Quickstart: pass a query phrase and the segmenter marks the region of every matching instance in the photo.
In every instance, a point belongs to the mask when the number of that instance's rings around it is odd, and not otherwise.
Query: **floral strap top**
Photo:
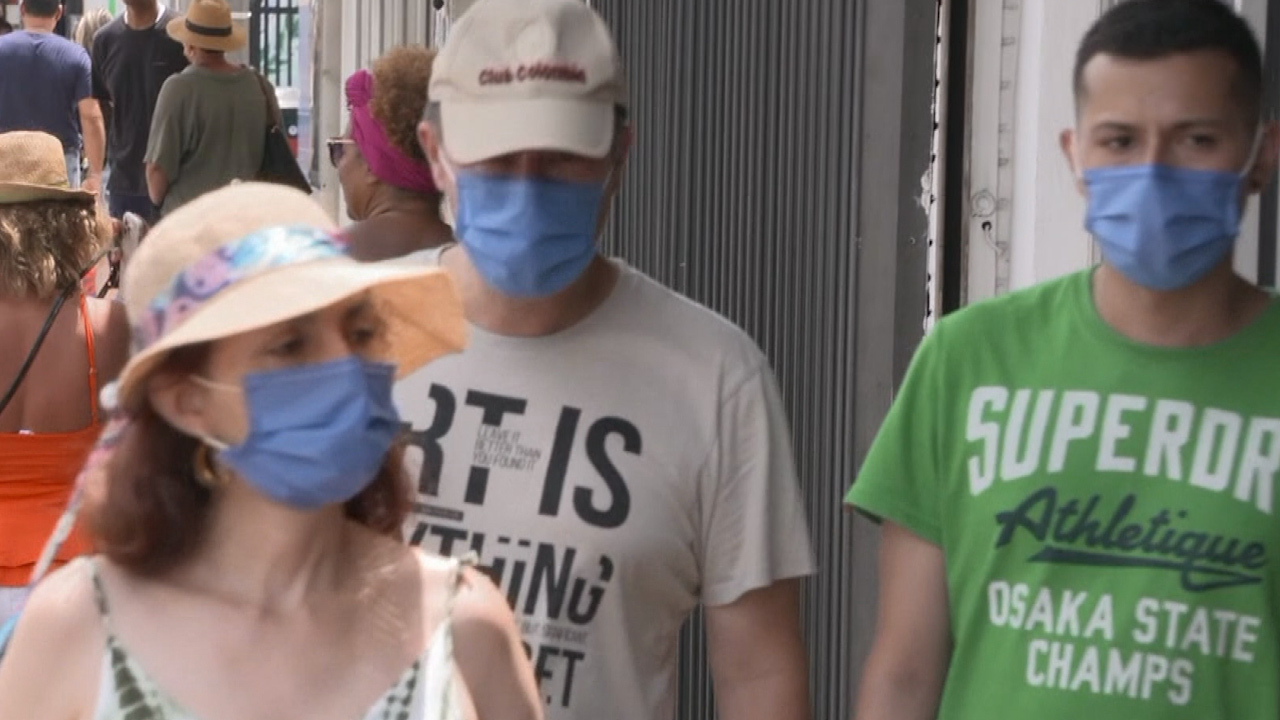
[[[460,584],[463,567],[469,560],[453,560],[453,577],[447,616],[433,636],[424,654],[412,663],[394,684],[359,720],[463,720],[464,716],[455,685],[455,668],[453,658],[452,605]],[[107,632],[98,703],[93,720],[201,720],[184,709],[158,686],[118,640],[112,631],[108,601],[98,570],[96,558],[80,560],[88,565],[92,578],[96,603]]]

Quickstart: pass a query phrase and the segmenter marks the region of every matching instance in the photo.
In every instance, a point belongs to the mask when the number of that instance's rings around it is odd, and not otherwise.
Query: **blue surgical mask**
[[[219,450],[218,458],[263,494],[280,503],[301,509],[313,509],[351,500],[372,482],[400,431],[400,420],[392,401],[394,366],[350,356],[338,360],[251,374],[242,381],[250,422],[248,437],[233,447],[211,439],[204,440]],[[239,387],[220,384],[196,377],[198,383],[219,390],[240,391]]]
[[[1240,231],[1243,201],[1243,182],[1256,157],[1261,138],[1259,133],[1245,170],[1241,173],[1192,169],[1162,165],[1117,166],[1089,169],[1082,175],[1088,191],[1086,226],[1096,239],[1107,263],[1138,285],[1163,292],[1184,288],[1198,281],[1228,256]]]
[[[583,275],[596,253],[596,234],[607,183],[496,175],[460,169],[456,172],[457,202],[455,231],[476,270],[490,286],[511,297],[532,298],[547,297],[563,290]]]

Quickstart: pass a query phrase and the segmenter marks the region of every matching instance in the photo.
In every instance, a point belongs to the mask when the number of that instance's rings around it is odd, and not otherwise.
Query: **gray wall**
[[[779,376],[791,415],[795,445],[821,570],[806,587],[805,626],[812,659],[812,688],[816,720],[847,719],[874,618],[876,530],[843,510],[840,501],[921,336],[925,311],[926,217],[918,202],[922,176],[930,162],[937,0],[591,0],[613,28],[631,80],[632,117],[637,136],[622,195],[609,230],[610,249],[662,281],[721,312],[745,328],[765,348]],[[682,640],[681,718],[714,717],[699,622]]]

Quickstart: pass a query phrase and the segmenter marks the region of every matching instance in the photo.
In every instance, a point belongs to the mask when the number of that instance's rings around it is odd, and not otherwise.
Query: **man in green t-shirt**
[[[1075,77],[1077,126],[1063,133],[1062,147],[1088,205],[1085,223],[1102,249],[1102,266],[964,309],[940,321],[924,342],[847,500],[883,523],[878,634],[861,684],[857,720],[975,719],[1274,720],[1280,716],[1280,502],[1280,304],[1233,272],[1232,252],[1244,203],[1269,183],[1280,155],[1280,129],[1261,120],[1262,66],[1258,43],[1239,16],[1217,0],[1130,0],[1108,11],[1087,34],[1079,48]]]

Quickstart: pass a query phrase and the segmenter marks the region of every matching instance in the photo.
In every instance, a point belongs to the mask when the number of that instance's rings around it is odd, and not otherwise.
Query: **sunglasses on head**
[[[332,165],[336,168],[345,154],[346,148],[355,142],[351,138],[341,137],[336,138],[331,138],[327,140],[327,144],[329,156]]]

